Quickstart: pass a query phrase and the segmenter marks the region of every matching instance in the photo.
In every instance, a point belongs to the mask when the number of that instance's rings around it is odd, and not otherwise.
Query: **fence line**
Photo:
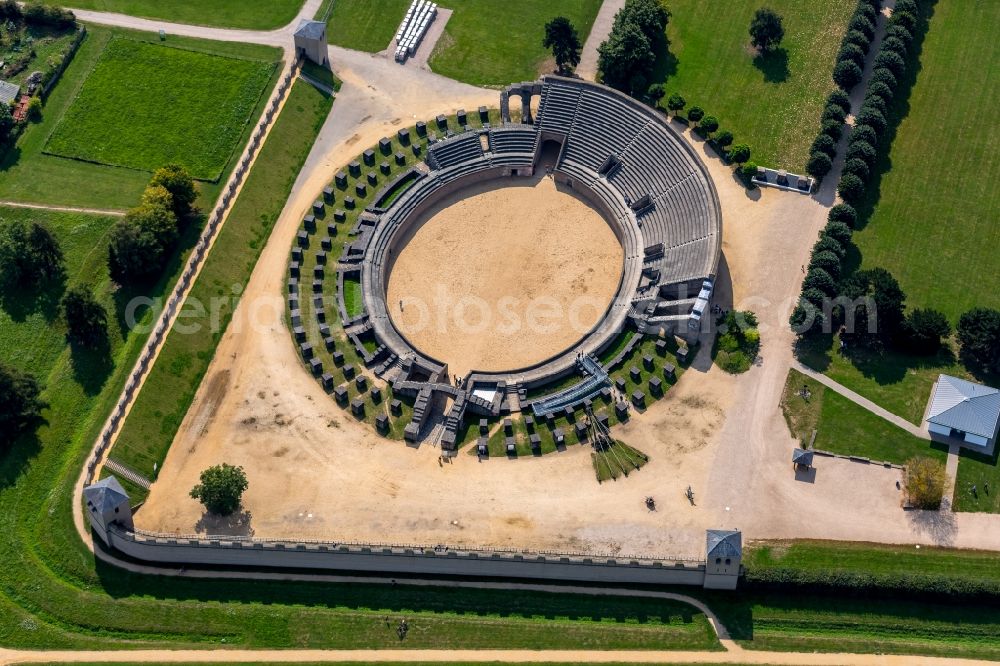
[[[94,483],[97,468],[114,442],[126,412],[145,376],[149,372],[153,358],[168,333],[175,315],[195,277],[204,263],[208,249],[216,237],[238,189],[248,173],[259,145],[275,117],[276,111],[286,96],[301,66],[300,55],[293,62],[279,83],[263,118],[258,122],[251,141],[230,177],[228,184],[215,206],[179,280],[172,291],[167,303],[145,345],[139,359],[134,367],[114,409],[103,427],[86,468],[85,485]]]

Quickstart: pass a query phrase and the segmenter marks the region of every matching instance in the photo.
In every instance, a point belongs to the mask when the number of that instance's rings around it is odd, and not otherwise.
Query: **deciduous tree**
[[[568,18],[561,16],[554,18],[545,25],[545,35],[543,39],[543,46],[551,51],[556,62],[558,73],[565,75],[573,72],[580,61],[582,45],[575,27]]]
[[[191,497],[201,502],[210,513],[222,516],[230,515],[240,506],[242,495],[248,487],[248,482],[243,468],[224,463],[210,468],[203,471],[200,476],[200,483],[193,487],[190,493]]]

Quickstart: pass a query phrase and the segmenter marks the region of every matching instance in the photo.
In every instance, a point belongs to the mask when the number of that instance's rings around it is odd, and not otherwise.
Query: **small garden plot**
[[[214,55],[116,37],[110,42],[76,98],[49,139],[45,153],[109,165],[149,171],[171,162],[182,164],[198,179],[213,181],[218,179],[233,153],[239,138],[272,74],[274,63]]]
[[[7,20],[0,22],[0,78],[23,88],[32,73],[39,71],[43,73],[43,80],[47,80],[53,70],[58,68],[76,36],[77,27],[64,28],[41,25],[27,25],[20,21]]]

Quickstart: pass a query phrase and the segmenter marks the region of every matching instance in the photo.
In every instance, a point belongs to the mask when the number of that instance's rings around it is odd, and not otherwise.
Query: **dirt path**
[[[626,0],[604,0],[581,52],[580,62],[576,69],[576,74],[586,80],[596,80],[598,68],[598,47],[610,34],[615,14],[624,6]]]
[[[0,665],[55,662],[70,663],[103,662],[134,663],[164,662],[169,663],[294,663],[319,662],[364,663],[399,662],[482,663],[628,663],[751,664],[779,666],[988,666],[994,662],[959,658],[839,653],[789,653],[762,651],[723,652],[661,651],[515,650],[399,650],[143,650],[121,651],[41,651],[37,652],[0,650]]]
[[[66,212],[120,217],[125,215],[125,211],[113,209],[103,209],[79,207],[61,206],[43,204],[8,201],[0,201],[0,206],[5,207],[9,207]]]

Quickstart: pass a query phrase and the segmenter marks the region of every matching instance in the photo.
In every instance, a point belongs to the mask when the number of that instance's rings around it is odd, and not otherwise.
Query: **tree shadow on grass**
[[[106,335],[101,340],[92,346],[85,346],[74,343],[70,343],[71,362],[74,378],[88,396],[92,397],[99,394],[114,369],[114,362],[111,355],[111,345]]]
[[[15,323],[23,323],[31,314],[40,313],[48,324],[53,323],[59,316],[61,298],[66,288],[66,277],[63,271],[58,276],[27,287],[13,286],[4,286],[0,291],[0,306],[11,318]]]
[[[41,451],[41,442],[36,431],[47,422],[44,418],[39,417],[25,424],[20,434],[10,442],[0,439],[0,489],[7,488],[15,484],[28,467],[31,461]],[[3,433],[2,437],[8,437],[11,433]]]
[[[759,53],[753,58],[753,65],[762,72],[765,82],[772,83],[783,83],[789,78],[790,74],[788,63],[788,53],[786,49],[782,48],[778,48],[773,50]]]

